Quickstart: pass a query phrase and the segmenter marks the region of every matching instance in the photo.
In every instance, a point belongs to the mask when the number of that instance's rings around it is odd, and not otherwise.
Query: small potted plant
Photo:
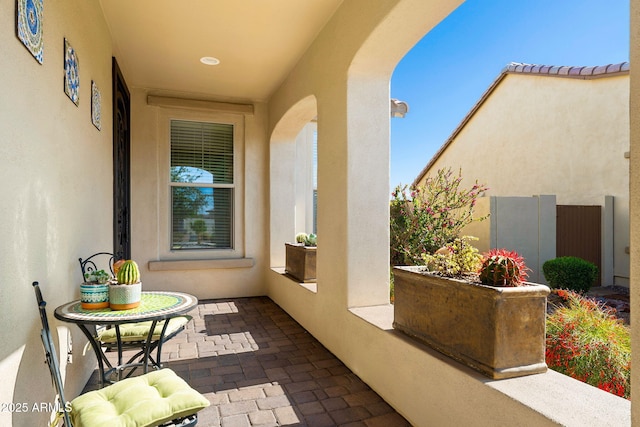
[[[125,260],[114,263],[115,280],[112,280],[109,286],[109,301],[111,310],[125,310],[135,308],[139,306],[141,299],[141,285],[139,268],[136,262],[132,260]]]
[[[451,244],[432,255],[425,256],[425,266],[394,267],[394,327],[445,354],[495,379],[506,378],[545,372],[547,368],[545,361],[545,336],[546,300],[550,288],[543,285],[525,282],[528,270],[518,253],[496,248],[481,257],[473,247],[464,239],[457,239]]]
[[[316,234],[298,233],[296,236],[296,243],[285,243],[286,249],[286,259],[285,272],[297,280],[304,283],[311,282],[315,282],[316,278],[316,260],[317,238]]]
[[[91,270],[84,274],[85,282],[80,285],[81,301],[81,307],[88,310],[101,309],[109,307],[109,287],[108,282],[111,278],[111,276],[103,270]]]

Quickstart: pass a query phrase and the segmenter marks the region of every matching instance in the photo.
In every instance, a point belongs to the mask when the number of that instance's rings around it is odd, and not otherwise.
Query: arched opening
[[[296,103],[285,113],[275,127],[270,140],[270,235],[270,266],[276,268],[285,266],[285,251],[284,242],[293,242],[297,232],[317,232],[315,217],[315,195],[317,191],[315,176],[315,147],[317,131],[316,121],[317,113],[317,104],[315,96],[309,95]]]

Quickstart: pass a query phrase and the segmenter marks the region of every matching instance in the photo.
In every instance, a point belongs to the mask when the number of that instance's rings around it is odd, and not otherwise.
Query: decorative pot
[[[88,310],[107,308],[109,307],[109,284],[105,283],[101,284],[85,282],[80,285],[81,301],[81,307]]]
[[[492,287],[424,273],[425,267],[394,267],[394,328],[467,365],[494,379],[509,378],[544,372],[548,369],[545,360],[546,299],[550,291],[547,286],[529,283],[519,287]]]
[[[139,306],[141,299],[141,282],[136,282],[138,283],[127,285],[129,284],[109,284],[109,303],[111,310],[126,310],[135,308]]]
[[[299,244],[285,243],[286,249],[286,257],[285,272],[300,282],[316,282],[316,247],[306,246]]]

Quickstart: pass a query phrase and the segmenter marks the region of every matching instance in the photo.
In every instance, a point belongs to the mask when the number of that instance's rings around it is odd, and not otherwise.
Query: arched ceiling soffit
[[[293,141],[305,125],[317,117],[317,101],[315,95],[309,95],[297,102],[290,108],[286,112],[280,119],[275,126],[270,139],[271,143]]]

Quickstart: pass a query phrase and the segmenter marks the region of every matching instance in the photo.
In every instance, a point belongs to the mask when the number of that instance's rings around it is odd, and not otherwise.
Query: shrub
[[[427,177],[424,185],[409,188],[405,185],[396,187],[392,195],[390,206],[390,256],[392,265],[419,265],[423,263],[423,255],[432,253],[459,237],[462,229],[473,221],[473,212],[477,198],[489,188],[476,182],[469,190],[460,187],[462,179],[461,170],[455,177],[450,169],[439,169],[435,177]]]
[[[445,276],[450,277],[458,276],[464,273],[477,271],[481,262],[481,256],[476,248],[468,242],[471,240],[479,240],[471,236],[462,236],[464,237],[454,239],[454,241],[440,249],[433,254],[424,254],[423,259],[429,271],[437,272]]]
[[[577,257],[561,257],[546,261],[543,265],[543,273],[551,288],[559,288],[571,290],[582,293],[586,293],[596,281],[599,272],[597,266],[592,263]]]
[[[547,317],[546,362],[549,368],[619,396],[629,398],[630,394],[630,365],[631,361],[630,330],[613,314],[614,310],[597,303],[593,300],[585,298],[574,292],[563,290],[552,291],[565,300],[565,305],[559,307]]]

